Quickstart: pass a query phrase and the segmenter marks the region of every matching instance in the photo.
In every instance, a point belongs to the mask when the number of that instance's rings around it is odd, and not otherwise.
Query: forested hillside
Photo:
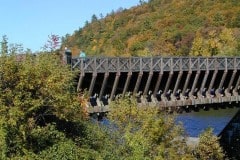
[[[66,35],[62,40],[62,47],[66,46],[70,48],[74,55],[78,55],[80,50],[84,50],[89,55],[124,56],[139,56],[162,55],[192,55],[196,56],[231,55],[238,55],[240,48],[240,0],[147,0],[144,1],[140,0],[138,5],[127,10],[121,8],[108,14],[106,17],[93,15],[90,23],[86,21],[85,26],[77,30],[71,35]]]

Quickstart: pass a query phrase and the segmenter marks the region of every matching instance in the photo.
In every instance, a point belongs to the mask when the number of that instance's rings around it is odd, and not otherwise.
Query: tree
[[[222,44],[220,50],[219,55],[232,56],[234,56],[239,55],[237,47],[238,47],[237,41],[235,37],[234,36],[232,29],[227,28],[223,28],[223,29],[220,34],[219,37],[221,44]]]
[[[51,53],[57,49],[58,49],[58,48],[60,45],[60,37],[58,35],[52,34],[50,35],[48,35],[48,39],[46,44],[44,45],[43,49],[47,51],[50,51]]]
[[[54,54],[38,54],[37,56],[29,55],[24,55],[23,59],[19,60],[15,55],[9,54],[11,55],[4,55],[0,57],[0,108],[0,137],[2,145],[0,155],[11,158],[25,155],[29,153],[38,153],[52,145],[66,140],[66,133],[59,128],[60,126],[66,129],[69,122],[81,122],[83,119],[83,112],[78,95],[72,88],[74,75],[67,66],[63,65],[59,57]]]
[[[208,34],[204,36],[205,35],[202,35],[200,31],[197,32],[191,48],[190,55],[195,56],[228,56],[233,56],[238,55],[238,44],[236,39],[233,34],[232,29],[231,29],[224,27],[220,30],[212,29],[208,30]]]
[[[4,35],[3,37],[2,35],[1,49],[1,54],[8,54],[8,39],[6,35]]]
[[[97,21],[98,19],[96,15],[94,13],[91,18],[91,21],[92,23]]]
[[[200,136],[200,138],[199,143],[196,149],[196,153],[197,157],[201,160],[223,160],[224,158],[224,154],[222,149],[219,144],[219,138],[213,135],[213,129],[209,128],[208,127]]]
[[[112,135],[113,139],[115,138],[118,143],[115,149],[118,150],[117,153],[122,153],[118,155],[120,159],[192,159],[194,158],[186,144],[184,136],[182,127],[180,125],[176,125],[174,121],[174,116],[166,114],[160,111],[155,107],[138,107],[134,99],[124,98],[113,102],[110,107],[111,111],[108,115],[109,119],[112,123],[115,128],[113,128],[114,132]]]

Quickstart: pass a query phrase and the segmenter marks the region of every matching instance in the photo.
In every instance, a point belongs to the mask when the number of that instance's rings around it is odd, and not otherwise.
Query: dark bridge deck
[[[140,104],[147,105],[156,105],[160,107],[170,107],[193,106],[212,104],[227,103],[238,102],[240,99],[239,93],[240,75],[240,57],[212,57],[208,58],[200,57],[138,57],[122,58],[118,57],[114,58],[106,57],[90,57],[86,58],[75,58],[71,59],[71,65],[73,70],[79,70],[80,72],[78,79],[77,89],[82,90],[86,89],[91,97],[90,102],[91,106],[96,106],[88,108],[90,112],[106,111],[109,102],[120,96],[132,95],[135,96]]]

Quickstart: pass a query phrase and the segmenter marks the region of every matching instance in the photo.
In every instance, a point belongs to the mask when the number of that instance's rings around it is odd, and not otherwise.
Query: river
[[[199,112],[195,112],[193,111],[189,113],[185,113],[180,114],[176,117],[176,121],[179,122],[179,121],[182,122],[186,132],[188,136],[193,137],[198,137],[199,134],[203,132],[206,128],[210,127],[214,129],[214,131],[213,129],[215,135],[219,135],[221,132],[229,122],[232,119],[239,109],[240,108],[235,107],[231,107],[231,108],[220,109],[216,110],[214,109],[210,109],[207,111],[203,110],[199,110]]]

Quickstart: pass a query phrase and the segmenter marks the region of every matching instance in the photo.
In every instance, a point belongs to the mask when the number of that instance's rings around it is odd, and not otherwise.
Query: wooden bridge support
[[[181,70],[178,74],[177,80],[173,91],[173,94],[177,94],[176,93],[179,87],[179,84],[182,78],[183,73]]]
[[[100,98],[103,96],[106,86],[109,76],[109,74],[107,71],[104,75],[104,77],[103,81],[99,95]]]
[[[237,81],[237,82],[235,86],[234,90],[236,93],[240,84],[240,74]]]
[[[205,87],[209,73],[209,70],[206,70],[202,83],[200,90],[200,91],[204,91],[203,90]]]
[[[115,59],[100,59],[91,59],[85,62],[83,66],[83,60],[72,60],[73,69],[79,67],[80,71],[78,79],[77,90],[79,91],[87,88],[90,96],[98,94],[100,99],[105,95],[109,95],[109,100],[113,100],[117,94],[127,95],[128,92],[134,95],[142,91],[142,97],[139,101],[150,97],[157,100],[152,101],[146,100],[143,102],[154,102],[161,106],[180,106],[201,104],[210,103],[219,103],[231,101],[240,101],[239,93],[240,77],[240,58],[210,58],[206,60],[205,58],[166,58],[158,57],[155,59],[140,58],[137,57],[124,59],[119,58]],[[191,98],[193,94],[201,95],[202,90],[205,88],[208,93],[212,89],[220,89],[224,87],[227,91],[234,90],[234,95],[230,94],[226,94],[226,98],[218,97],[219,99],[208,99],[209,97],[197,97]],[[181,88],[183,96],[187,90],[191,99],[187,100],[182,98],[178,99],[174,97]],[[170,94],[171,98],[166,98],[166,93]],[[149,95],[149,91],[153,91],[152,95]],[[158,99],[159,94],[161,94],[161,98]],[[167,92],[171,90],[173,92]]]
[[[196,88],[196,86],[200,76],[200,70],[198,70],[194,79],[193,83],[190,94],[192,96]]]
[[[123,96],[125,96],[126,92],[127,92],[130,81],[132,76],[132,72],[128,72],[127,77],[127,79],[124,86],[123,93],[122,92]]]
[[[234,70],[229,83],[228,86],[227,91],[228,93],[231,88],[233,84],[233,82],[235,78],[237,71],[238,70]]]
[[[156,95],[159,90],[160,84],[162,80],[163,75],[163,71],[160,71],[158,76],[157,80],[153,94],[156,98]]]
[[[167,95],[166,94],[169,89],[170,84],[173,76],[173,72],[171,71],[169,74],[167,82],[164,90],[163,95]]]
[[[150,70],[148,77],[145,88],[144,89],[143,95],[147,95],[147,94],[149,90],[150,84],[153,76],[153,72],[151,71]]]
[[[83,71],[82,73],[81,71],[80,76],[77,87],[77,91],[80,91],[83,80],[85,75]]]
[[[183,93],[185,93],[188,86],[189,86],[189,82],[192,74],[192,70],[189,70],[186,80],[184,84],[184,86],[182,92]]]
[[[117,72],[115,78],[112,90],[110,97],[110,100],[114,100],[113,99],[115,95],[118,84],[120,75],[120,72]]]
[[[143,72],[139,72],[138,75],[138,77],[133,91],[133,95],[135,95],[138,91],[142,78],[143,74]]]
[[[218,70],[216,69],[213,74],[210,84],[208,88],[208,92],[210,92],[211,88],[212,90],[217,76]],[[215,89],[214,88],[214,90],[215,90]]]
[[[220,84],[219,83],[219,88],[223,88],[223,85],[225,81],[228,71],[226,71],[228,70],[224,71]]]
[[[95,83],[97,77],[97,73],[95,71],[92,75],[91,84],[90,83],[89,94],[91,97],[92,93]]]

